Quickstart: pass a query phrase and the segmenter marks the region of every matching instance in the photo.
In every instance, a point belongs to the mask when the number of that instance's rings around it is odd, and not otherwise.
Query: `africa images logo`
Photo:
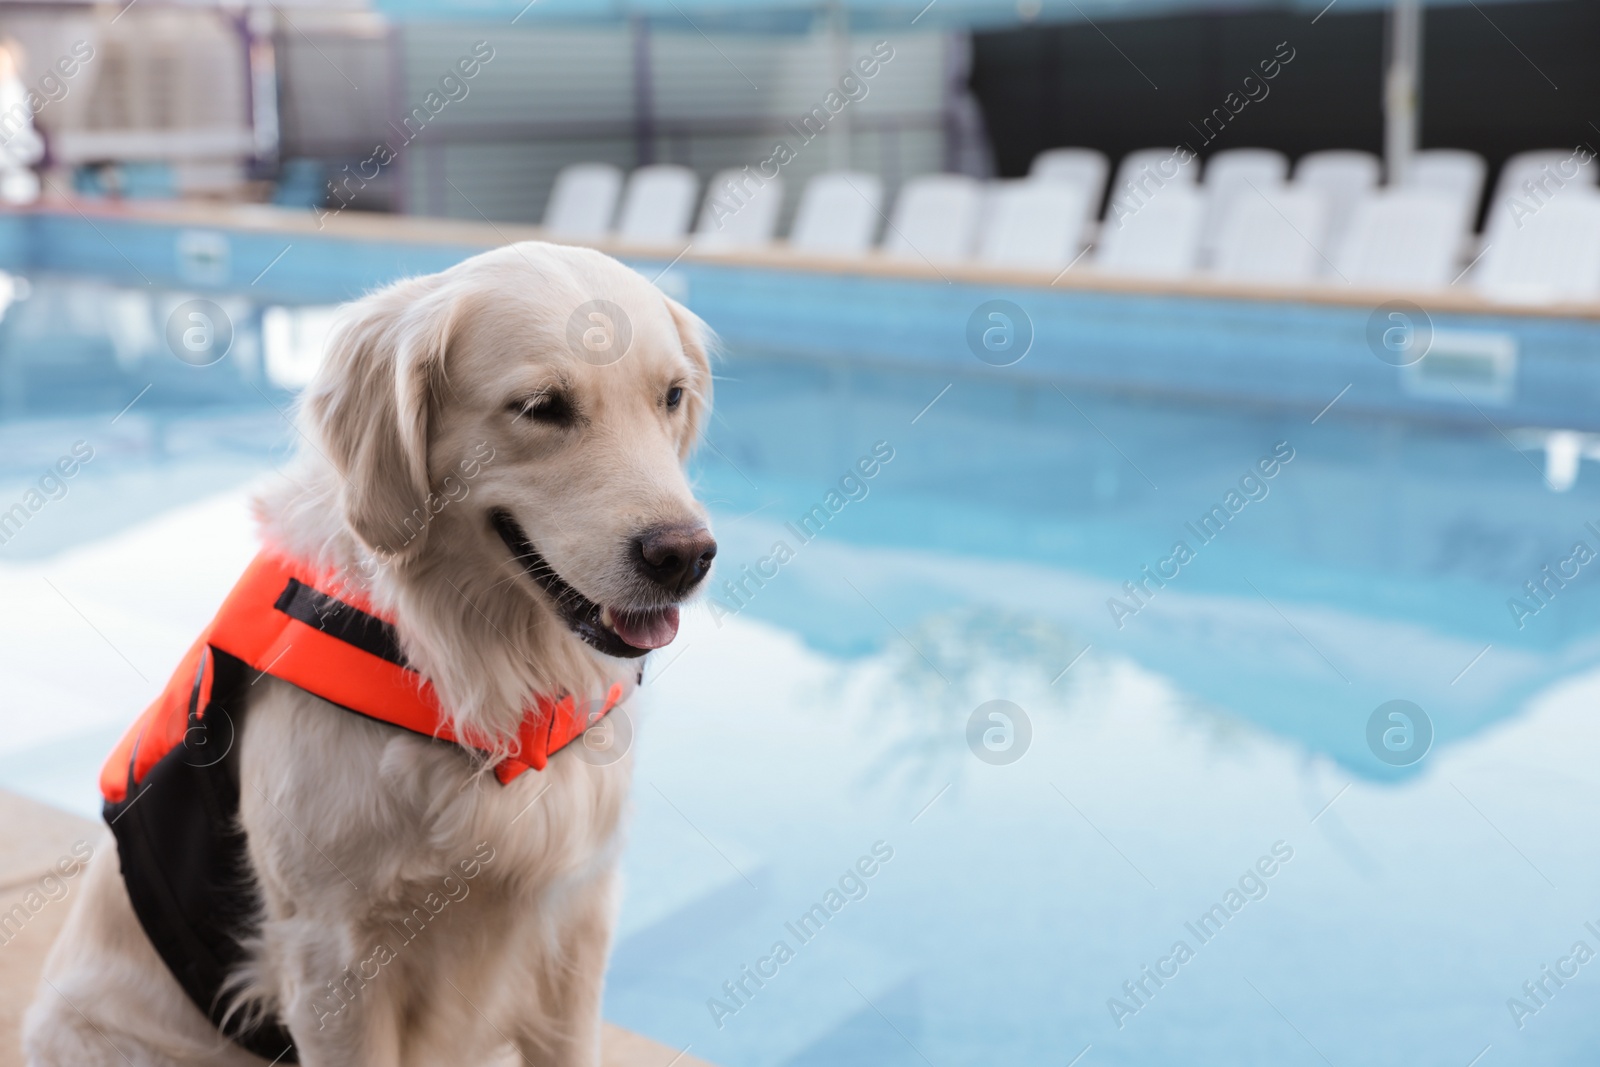
[[[169,349],[179,360],[193,367],[205,367],[215,364],[225,357],[231,348],[234,334],[231,320],[222,307],[213,301],[201,298],[184,302],[173,310],[166,323],[165,336]]]
[[[1410,701],[1398,699],[1388,701],[1376,708],[1369,717],[1366,729],[1366,737],[1369,749],[1383,763],[1396,767],[1410,766],[1421,761],[1431,749],[1434,738],[1433,726],[1429,717],[1421,707]]]

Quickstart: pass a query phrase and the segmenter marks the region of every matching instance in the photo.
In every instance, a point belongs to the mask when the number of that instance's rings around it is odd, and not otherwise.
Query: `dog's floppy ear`
[[[676,327],[683,350],[694,367],[693,377],[687,388],[687,418],[689,429],[680,448],[682,458],[687,459],[697,442],[711,408],[713,385],[709,354],[716,346],[716,336],[701,319],[678,302],[668,297],[663,297]]]
[[[457,318],[457,300],[452,289],[433,278],[407,280],[373,294],[354,305],[330,339],[326,358],[309,393],[308,410],[327,457],[342,476],[341,499],[346,521],[355,534],[380,556],[402,558],[416,552],[424,539],[430,513],[427,450],[430,413],[443,375],[444,359]]]

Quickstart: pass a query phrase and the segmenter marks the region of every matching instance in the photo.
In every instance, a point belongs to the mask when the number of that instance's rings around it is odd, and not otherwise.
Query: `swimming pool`
[[[1588,1063],[1599,1036],[1600,972],[1574,944],[1599,951],[1600,871],[1587,837],[1600,805],[1596,590],[1573,546],[1599,550],[1600,477],[1587,465],[1563,493],[1546,483],[1545,455],[1500,429],[1283,405],[1236,407],[1118,394],[980,367],[982,373],[735,342],[719,370],[717,412],[695,470],[722,544],[716,588],[646,675],[625,902],[605,1002],[610,1019],[726,1067],[828,1064],[1242,1064]],[[98,761],[175,661],[251,552],[246,490],[287,453],[293,359],[268,367],[263,301],[232,294],[242,349],[209,368],[186,367],[126,321],[160,319],[190,294],[162,293],[110,312],[133,288],[41,273],[4,321],[0,358],[30,351],[0,427],[0,502],[9,507],[81,440],[95,455],[0,548],[8,719],[0,785],[92,812]]]

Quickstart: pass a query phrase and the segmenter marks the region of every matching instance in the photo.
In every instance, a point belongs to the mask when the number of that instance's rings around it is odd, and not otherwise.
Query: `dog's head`
[[[307,397],[307,413],[328,458],[341,476],[340,505],[347,528],[381,561],[402,573],[445,573],[478,608],[472,590],[510,591],[607,656],[634,657],[671,642],[678,628],[678,605],[695,591],[709,571],[717,547],[682,468],[709,408],[711,389],[706,333],[698,319],[635,272],[593,250],[525,242],[480,255],[447,271],[399,283],[359,301],[330,341],[327,359]]]

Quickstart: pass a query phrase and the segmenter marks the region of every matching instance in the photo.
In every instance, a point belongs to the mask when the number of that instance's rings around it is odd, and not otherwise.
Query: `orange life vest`
[[[124,880],[141,926],[189,996],[220,1027],[224,1021],[223,983],[243,959],[242,939],[260,918],[250,882],[244,837],[237,824],[238,782],[225,760],[237,736],[251,684],[270,674],[353,713],[464,748],[485,748],[452,729],[430,682],[407,664],[391,622],[375,611],[368,599],[299,561],[269,549],[257,555],[153,704],[131,726],[104,764],[100,779],[105,818],[117,839]],[[502,784],[531,769],[543,770],[552,754],[569,744],[621,700],[625,689],[619,682],[593,707],[581,707],[573,695],[535,697],[519,732],[520,750],[493,767]],[[251,1028],[231,1027],[226,1035],[252,1052],[280,1063],[296,1063],[291,1035],[270,1019]]]

